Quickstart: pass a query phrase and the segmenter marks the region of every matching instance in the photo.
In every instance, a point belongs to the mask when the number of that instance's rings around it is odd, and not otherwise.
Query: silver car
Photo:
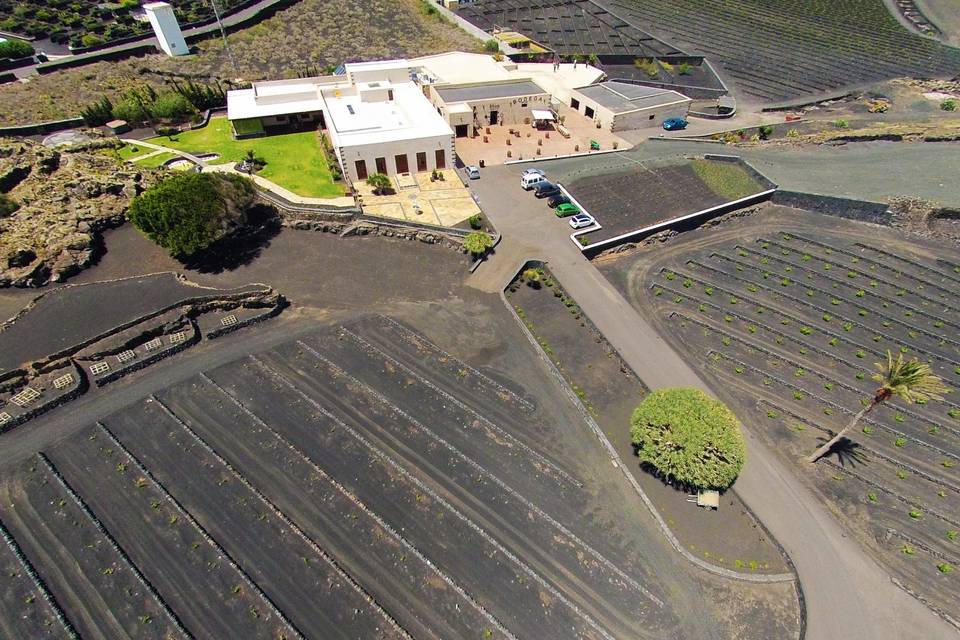
[[[543,170],[536,168],[528,168],[523,171],[522,176],[532,175],[536,175],[545,176],[545,174]]]

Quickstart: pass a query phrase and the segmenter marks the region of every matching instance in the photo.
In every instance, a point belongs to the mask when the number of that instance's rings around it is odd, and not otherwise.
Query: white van
[[[547,181],[545,175],[532,173],[524,175],[521,179],[521,187],[525,190],[531,190],[541,183]]]

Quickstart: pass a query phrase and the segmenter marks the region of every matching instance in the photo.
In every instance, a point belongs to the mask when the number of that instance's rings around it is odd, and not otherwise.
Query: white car
[[[480,178],[480,171],[478,167],[472,165],[466,167],[465,170],[467,177],[472,180]]]
[[[592,226],[596,223],[595,219],[590,214],[581,213],[570,218],[569,223],[573,229],[579,229]]]
[[[545,173],[541,169],[533,168],[527,168],[522,172],[522,177],[529,175],[536,175],[545,176]]]

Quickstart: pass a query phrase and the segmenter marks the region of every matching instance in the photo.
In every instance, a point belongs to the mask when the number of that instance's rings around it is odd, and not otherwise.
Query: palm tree
[[[888,349],[887,363],[875,363],[878,372],[871,377],[880,384],[870,402],[863,407],[841,431],[810,455],[806,461],[813,463],[827,453],[835,444],[855,427],[861,419],[875,407],[895,396],[909,403],[933,399],[937,400],[942,399],[942,394],[949,391],[938,375],[934,373],[929,365],[916,359],[905,361],[901,353],[895,358]]]

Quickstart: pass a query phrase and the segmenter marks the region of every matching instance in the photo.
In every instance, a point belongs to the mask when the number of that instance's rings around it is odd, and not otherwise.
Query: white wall
[[[594,111],[593,121],[599,120],[602,129],[610,131],[619,131],[662,126],[663,120],[675,117],[686,117],[689,109],[690,99],[682,99],[677,95],[678,104],[659,106],[626,113],[615,114],[608,108],[601,105],[592,99],[575,90],[571,97],[580,101],[578,112],[585,115],[586,108],[590,106]]]
[[[402,140],[366,145],[340,147],[336,150],[342,162],[345,174],[351,182],[357,181],[356,160],[365,160],[368,176],[376,173],[376,157],[385,157],[388,175],[394,175],[398,173],[395,160],[396,155],[403,154],[407,156],[408,168],[411,173],[417,172],[417,152],[422,152],[426,154],[427,165],[426,170],[431,171],[436,168],[436,150],[443,149],[445,158],[445,167],[449,169],[455,167],[454,140],[452,135],[445,135],[411,140]]]
[[[171,56],[185,55],[190,52],[184,39],[172,7],[165,3],[154,3],[156,4],[143,6],[146,14],[159,42],[159,45],[164,52]]]
[[[428,98],[452,128],[456,124],[468,123],[472,125],[478,123],[482,128],[489,124],[491,111],[498,111],[498,124],[505,124],[509,126],[523,124],[524,120],[528,118],[532,121],[531,109],[549,109],[551,105],[551,96],[545,93],[528,96],[499,98],[465,101],[474,110],[475,116],[463,114],[450,114],[436,86],[430,85]],[[470,135],[474,134],[474,127],[471,126]]]

